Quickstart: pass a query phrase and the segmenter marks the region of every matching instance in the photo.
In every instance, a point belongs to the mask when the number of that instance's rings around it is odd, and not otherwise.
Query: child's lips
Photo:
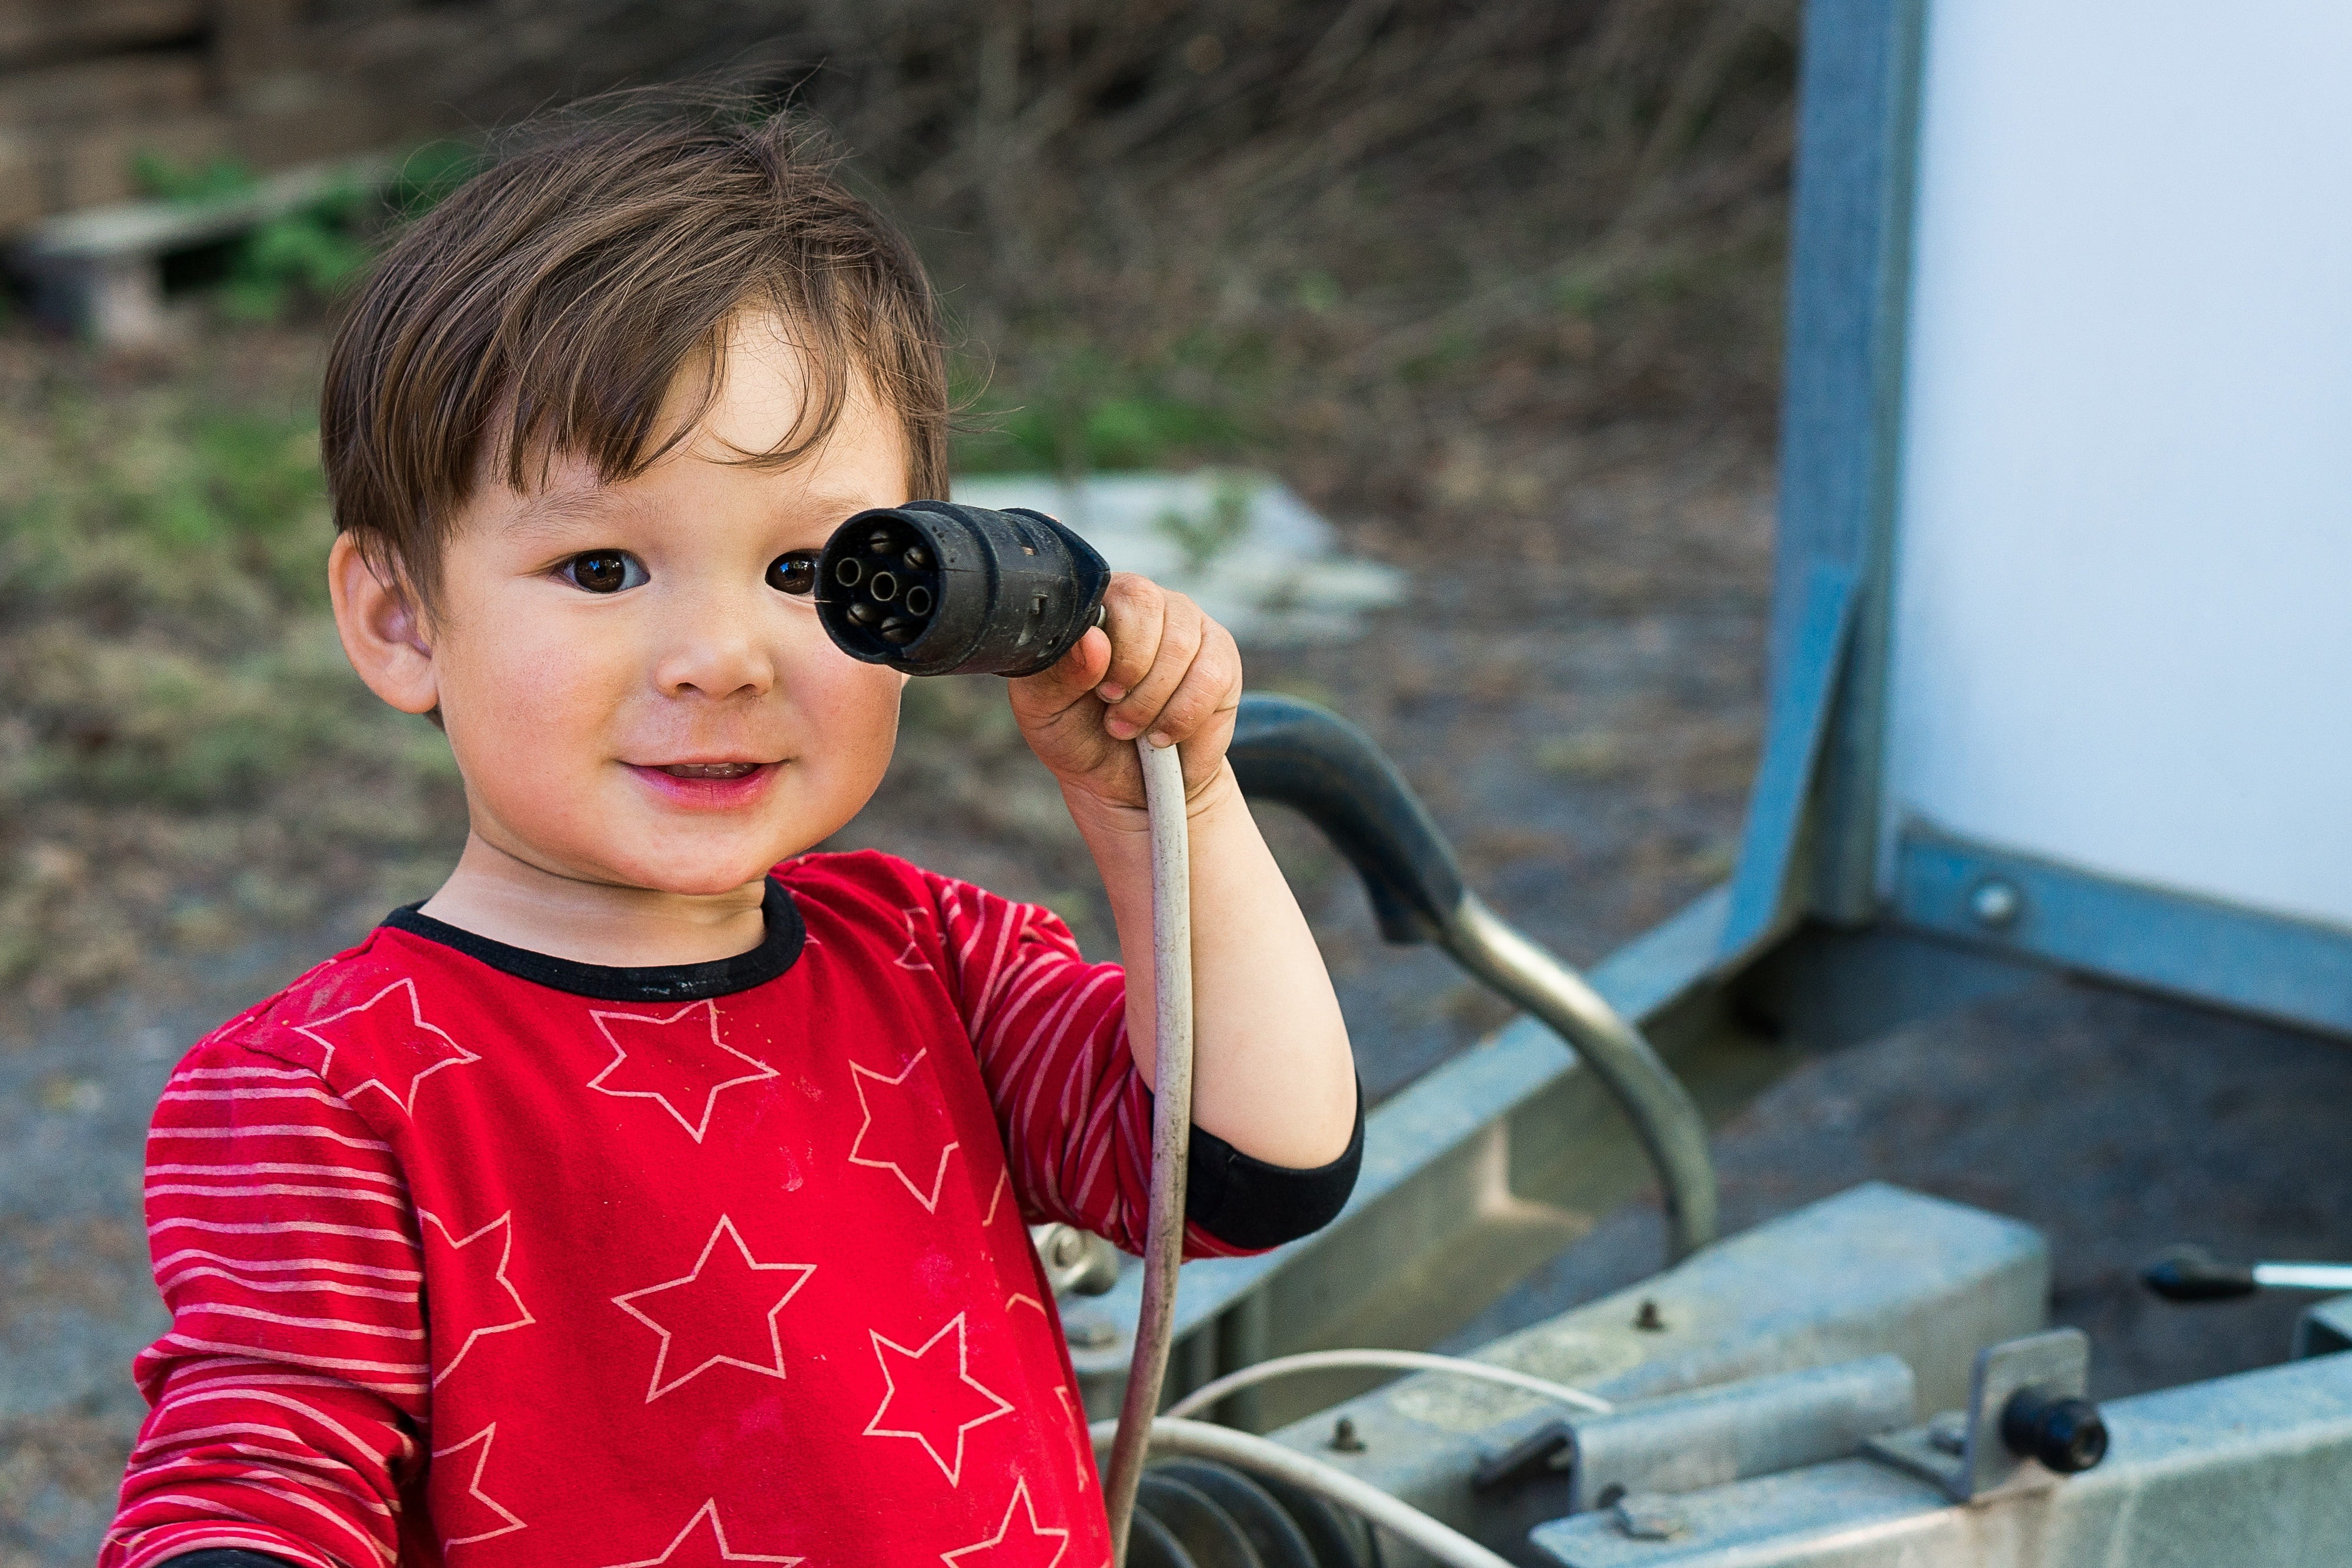
[[[675,778],[695,779],[730,779],[743,778],[764,765],[751,762],[718,762],[714,763],[686,763],[656,765],[659,770]]]
[[[733,760],[644,764],[624,763],[630,772],[669,803],[691,809],[721,810],[742,808],[757,800],[782,768],[782,763]]]

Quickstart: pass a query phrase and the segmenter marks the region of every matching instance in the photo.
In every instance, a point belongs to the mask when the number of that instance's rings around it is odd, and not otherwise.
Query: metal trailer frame
[[[2147,1563],[2352,1563],[2352,1296],[2307,1312],[2285,1365],[2109,1404],[2112,1454],[2096,1470],[2063,1479],[2021,1460],[2009,1482],[1975,1493],[1933,1478],[1939,1427],[1874,1438],[1913,1468],[1855,1454],[1856,1402],[1883,1413],[1890,1395],[1854,1358],[1894,1352],[1916,1377],[1918,1416],[1968,1405],[1971,1363],[2014,1350],[2044,1323],[2048,1266],[2039,1237],[2015,1223],[1883,1187],[1865,1187],[1721,1243],[1641,1286],[1495,1343],[1479,1356],[1635,1404],[1610,1431],[1525,1396],[1419,1375],[1366,1393],[1380,1375],[1313,1374],[1234,1396],[1219,1416],[1339,1463],[1527,1563],[1580,1564]],[[2333,1035],[2352,1036],[2352,933],[2108,877],[1909,823],[1896,824],[1891,896],[1880,862],[1891,606],[1927,0],[1808,0],[1803,44],[1767,733],[1736,876],[1597,967],[1589,979],[1680,1074],[1711,1123],[1727,1118],[1787,1069],[1783,1039],[1827,1050],[2066,971]],[[1265,1356],[1348,1344],[1417,1348],[1444,1338],[1640,1187],[1648,1172],[1602,1082],[1555,1035],[1523,1018],[1373,1112],[1356,1197],[1330,1228],[1261,1257],[1192,1264],[1183,1277],[1171,1397]],[[1133,1270],[1105,1297],[1063,1303],[1089,1412],[1116,1410],[1139,1290]],[[1557,1456],[1655,1454],[1696,1455],[1651,1495],[1577,1498]]]

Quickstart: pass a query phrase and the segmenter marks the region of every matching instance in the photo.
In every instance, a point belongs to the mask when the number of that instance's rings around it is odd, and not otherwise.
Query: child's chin
[[[602,869],[605,877],[623,885],[684,896],[705,896],[734,893],[762,878],[793,850],[761,841],[729,846],[713,853],[714,846],[704,845],[631,858],[617,863],[608,861]]]
[[[684,896],[709,896],[736,892],[764,878],[776,863],[776,860],[764,859],[753,865],[710,872],[703,874],[681,875],[673,871],[659,874],[656,879],[639,883],[654,891]]]

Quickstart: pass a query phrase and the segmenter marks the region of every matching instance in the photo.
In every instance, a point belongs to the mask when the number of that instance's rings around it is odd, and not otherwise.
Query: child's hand
[[[1139,735],[1180,746],[1188,800],[1197,804],[1222,776],[1242,686],[1242,666],[1234,638],[1188,598],[1131,573],[1118,573],[1105,593],[1105,627],[1088,632],[1058,664],[1040,674],[1008,683],[1013,710],[1025,738],[1076,804],[1085,797],[1109,807],[1139,810],[1145,805],[1139,764],[1132,742]]]

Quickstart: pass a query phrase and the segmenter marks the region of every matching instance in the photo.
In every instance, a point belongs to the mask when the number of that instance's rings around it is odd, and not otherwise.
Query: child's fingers
[[[1082,702],[1090,703],[1110,661],[1110,641],[1100,628],[1087,630],[1061,659],[1042,672],[1013,681],[1016,705],[1040,716],[1060,713]]]
[[[1108,666],[1095,688],[1104,702],[1116,703],[1129,696],[1151,670],[1159,650],[1169,594],[1150,580],[1131,573],[1115,573],[1103,601],[1104,630],[1108,633],[1111,653]]]
[[[1121,698],[1111,704],[1106,717],[1106,728],[1117,738],[1127,739],[1152,728],[1164,707],[1181,685],[1202,644],[1204,618],[1189,599],[1180,594],[1164,594],[1158,639],[1149,666]],[[1114,663],[1120,651],[1114,637]]]
[[[1189,743],[1202,737],[1217,717],[1236,708],[1241,683],[1241,667],[1237,648],[1230,633],[1223,626],[1202,617],[1202,638],[1178,685],[1145,731],[1155,745]]]

